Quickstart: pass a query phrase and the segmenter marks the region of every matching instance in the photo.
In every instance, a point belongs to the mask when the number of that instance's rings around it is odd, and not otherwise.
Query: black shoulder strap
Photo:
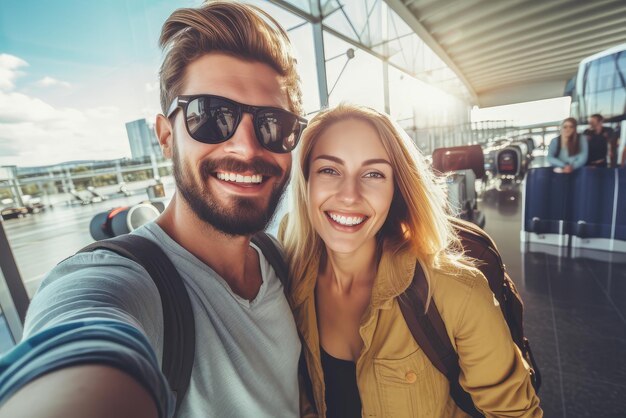
[[[182,278],[168,257],[159,245],[148,239],[135,235],[126,234],[110,239],[94,242],[78,252],[89,252],[98,249],[110,250],[139,264],[145,268],[157,287],[160,295],[163,311],[164,338],[162,370],[167,379],[171,389],[176,396],[176,411],[178,411],[188,389],[194,361],[195,339],[195,323],[190,300]]]
[[[427,312],[425,306],[427,295],[427,282],[421,265],[417,262],[413,279],[410,285],[402,295],[397,299],[405,321],[414,339],[432,363],[450,381],[450,394],[460,408],[473,417],[484,417],[481,413],[476,409],[470,395],[464,391],[459,382],[460,369],[457,354],[449,339],[445,325],[439,313],[434,300],[431,299]]]
[[[278,246],[278,245],[271,236],[264,232],[259,232],[253,236],[251,240],[261,251],[276,273],[282,284],[286,293],[288,282],[288,268],[284,256]]]
[[[262,231],[253,236],[251,240],[261,251],[276,273],[283,285],[285,296],[288,292],[288,288],[289,270],[283,254],[275,239],[266,233]],[[298,367],[303,380],[304,390],[307,397],[312,407],[316,410],[311,379],[309,374],[304,355],[304,351],[302,351],[300,357]]]

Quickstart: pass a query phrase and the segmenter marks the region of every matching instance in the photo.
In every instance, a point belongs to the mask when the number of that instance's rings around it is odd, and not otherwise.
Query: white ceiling
[[[598,0],[594,1],[560,0],[386,0],[387,4],[406,21],[411,28],[451,67],[464,82],[481,107],[549,98],[563,95],[565,84],[576,72],[578,64],[583,58],[626,41],[626,0]]]

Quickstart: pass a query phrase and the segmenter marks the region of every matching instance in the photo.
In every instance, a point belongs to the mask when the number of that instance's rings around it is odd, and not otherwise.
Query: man
[[[598,167],[615,167],[616,163],[616,151],[614,133],[611,128],[603,127],[603,122],[604,118],[599,114],[593,114],[588,120],[590,127],[584,133],[588,138],[589,150],[588,159],[586,165]]]
[[[299,415],[297,366],[301,348],[293,319],[277,275],[260,252],[250,245],[250,237],[269,223],[290,176],[291,154],[307,121],[301,118],[301,92],[287,35],[269,15],[252,6],[219,2],[173,12],[163,26],[160,43],[166,52],[160,73],[162,115],[157,116],[156,132],[165,157],[172,158],[177,191],[161,217],[134,232],[157,243],[169,257],[183,279],[191,299],[196,329],[195,361],[190,386],[177,416],[185,417],[295,417]],[[0,396],[5,402],[0,411],[1,417],[151,417],[172,415],[175,401],[159,368],[163,349],[163,313],[158,291],[145,269],[134,262],[104,249],[89,253],[80,253],[59,264],[44,280],[29,310],[25,328],[25,341],[11,355],[23,365],[11,379],[0,380]],[[271,132],[259,137],[263,124],[270,124]]]

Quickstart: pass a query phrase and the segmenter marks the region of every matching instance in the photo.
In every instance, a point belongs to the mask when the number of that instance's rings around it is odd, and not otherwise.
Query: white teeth
[[[328,213],[331,218],[336,222],[343,225],[352,226],[357,225],[363,222],[366,218],[364,217],[349,217],[338,215],[332,213]]]
[[[239,174],[233,173],[229,173],[217,172],[217,178],[221,180],[239,183],[249,183],[260,184],[262,181],[262,175],[255,175],[247,176]]]

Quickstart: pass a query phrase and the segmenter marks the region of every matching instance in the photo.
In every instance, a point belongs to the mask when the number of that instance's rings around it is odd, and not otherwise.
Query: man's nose
[[[244,113],[238,126],[232,137],[224,143],[224,152],[233,153],[243,157],[248,158],[259,155],[264,151],[257,140],[252,115],[247,113]]]

